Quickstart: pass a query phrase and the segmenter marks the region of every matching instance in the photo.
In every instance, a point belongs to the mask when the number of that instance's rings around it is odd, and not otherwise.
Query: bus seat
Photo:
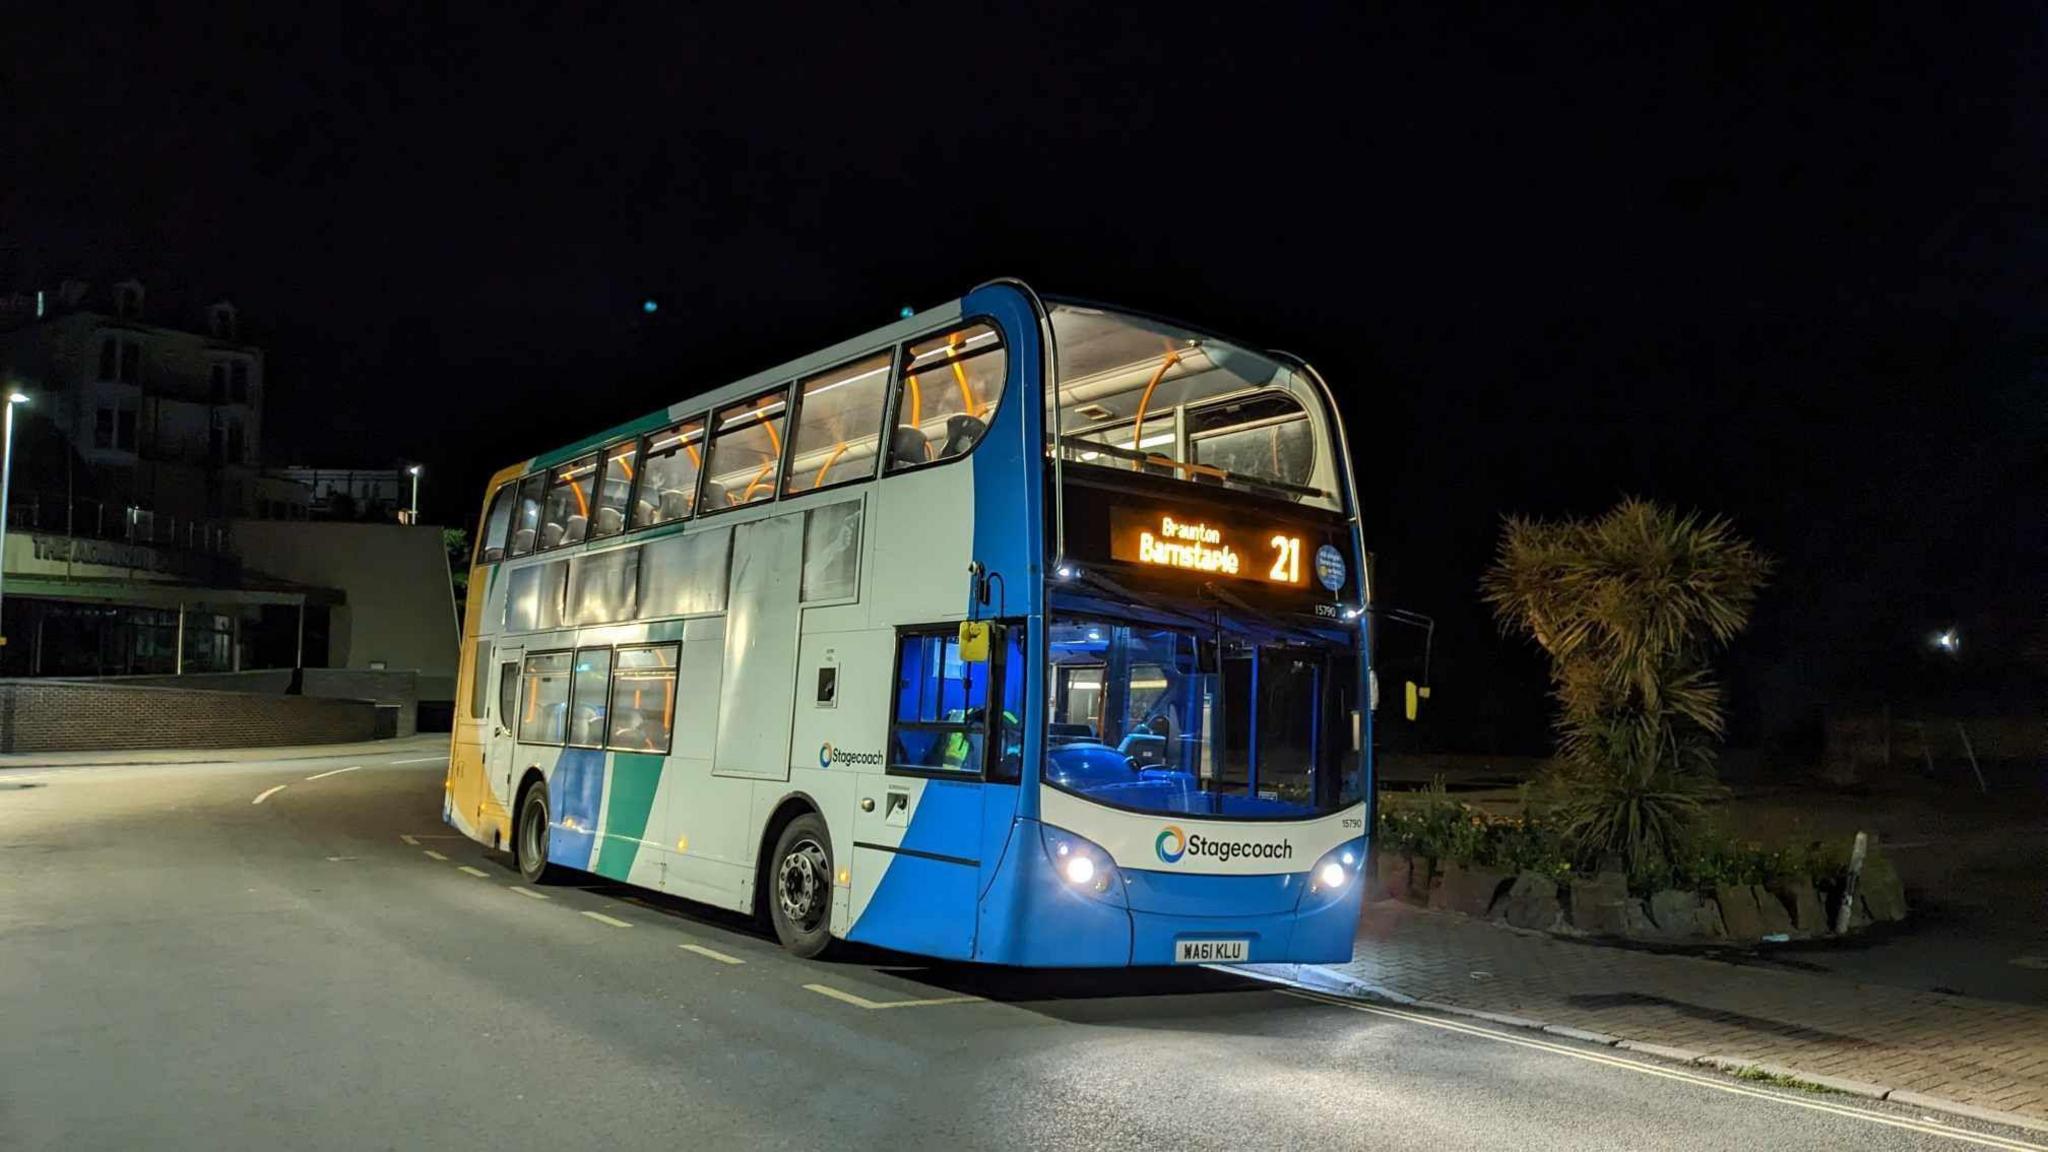
[[[640,499],[635,501],[632,523],[634,527],[643,527],[656,522],[655,514],[656,510],[654,503],[644,499]]]
[[[689,513],[689,494],[680,489],[671,488],[663,490],[660,494],[660,520],[665,521],[681,518]]]
[[[1087,723],[1051,722],[1048,726],[1048,739],[1052,743],[1092,742],[1097,739],[1092,725]]]
[[[586,538],[588,527],[588,517],[581,515],[574,515],[567,520],[561,543],[569,544],[580,543]]]
[[[623,516],[617,508],[603,507],[596,512],[596,531],[599,536],[614,534],[623,528]]]
[[[923,463],[930,459],[929,438],[922,430],[910,425],[902,425],[897,427],[892,437],[889,452],[889,467],[893,469]]]
[[[529,528],[522,528],[513,533],[510,550],[514,554],[522,554],[532,551],[535,534],[534,530]]]
[[[1166,740],[1164,736],[1145,731],[1135,731],[1125,737],[1119,745],[1118,750],[1131,757],[1141,768],[1158,766],[1165,762]]]
[[[713,510],[727,506],[728,502],[728,493],[726,487],[721,483],[713,480],[705,479],[703,501],[708,508]]]
[[[937,454],[940,460],[958,455],[972,446],[986,430],[985,423],[972,415],[957,414],[948,418],[943,445]]]
[[[555,547],[561,543],[564,533],[564,526],[559,523],[551,522],[543,525],[541,532],[540,545],[543,549]]]

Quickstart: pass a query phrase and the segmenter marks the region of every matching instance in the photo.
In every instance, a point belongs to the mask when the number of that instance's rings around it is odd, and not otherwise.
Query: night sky
[[[1766,13],[1706,23],[1687,5],[1591,18],[1500,12],[1234,8],[1235,16],[1058,9],[709,13],[649,22],[505,9],[248,22],[175,7],[35,7],[9,15],[0,211],[0,291],[138,274],[157,303],[231,295],[269,356],[266,454],[273,463],[428,464],[427,513],[467,525],[490,469],[1012,274],[1050,292],[1126,303],[1310,358],[1347,402],[1383,599],[1442,620],[1436,740],[1483,751],[1541,744],[1540,667],[1478,611],[1475,588],[1503,513],[1592,513],[1626,492],[1731,515],[1783,564],[1731,666],[1739,737],[1752,738],[1826,703],[1882,690],[1911,694],[1962,673],[1928,665],[1916,640],[1931,625],[1961,622],[1979,684],[2012,691],[2023,652],[2048,653],[2048,222],[2048,70],[2041,8]]]

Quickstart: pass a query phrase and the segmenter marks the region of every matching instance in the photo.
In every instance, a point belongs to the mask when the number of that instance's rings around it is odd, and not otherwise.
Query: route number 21
[[[1269,543],[1277,552],[1269,575],[1271,580],[1292,584],[1301,583],[1301,542],[1300,538],[1283,535],[1274,535]]]

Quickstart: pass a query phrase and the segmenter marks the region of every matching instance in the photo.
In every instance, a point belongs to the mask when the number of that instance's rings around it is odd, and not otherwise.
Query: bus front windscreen
[[[1071,617],[1055,619],[1049,630],[1049,718],[1045,781],[1101,803],[1142,811],[1236,818],[1298,819],[1318,815],[1358,801],[1357,757],[1352,736],[1357,698],[1356,652],[1340,644],[1280,643],[1196,628]]]

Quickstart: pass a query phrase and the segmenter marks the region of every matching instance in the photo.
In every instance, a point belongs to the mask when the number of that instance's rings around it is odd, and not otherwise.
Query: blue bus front
[[[1305,365],[1158,321],[1094,307],[1033,303],[1047,350],[1046,455],[1024,471],[1044,497],[1040,516],[1016,515],[1037,502],[977,484],[977,550],[984,524],[1024,528],[1035,577],[1026,596],[1011,588],[979,613],[995,617],[1019,687],[1006,693],[1016,714],[991,731],[1016,761],[1017,798],[996,864],[984,870],[972,953],[982,961],[1033,966],[1349,960],[1360,912],[1370,777],[1369,679],[1365,579],[1349,455],[1326,389]]]

